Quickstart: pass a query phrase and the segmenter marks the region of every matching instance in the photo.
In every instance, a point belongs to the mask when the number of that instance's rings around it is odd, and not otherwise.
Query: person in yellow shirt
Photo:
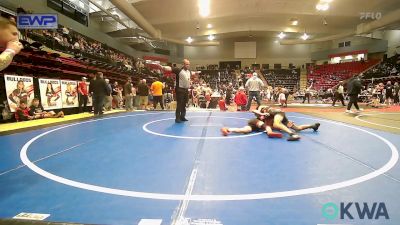
[[[156,108],[159,102],[162,109],[163,110],[164,110],[164,106],[162,97],[163,95],[162,91],[164,87],[163,83],[157,80],[156,81],[152,83],[151,88],[150,88],[153,95],[153,103],[154,111]]]
[[[0,71],[4,70],[6,68],[10,65],[12,61],[14,56],[20,52],[23,47],[23,46],[18,40],[18,31],[15,22],[12,21],[2,17],[0,17],[0,48],[5,48],[5,49],[0,55]]]

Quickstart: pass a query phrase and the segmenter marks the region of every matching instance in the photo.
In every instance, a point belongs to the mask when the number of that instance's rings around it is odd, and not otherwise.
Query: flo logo
[[[349,219],[351,220],[355,218],[358,219],[390,219],[385,203],[381,202],[379,203],[375,202],[371,204],[365,203],[367,202],[361,203],[355,202],[343,203],[343,202],[338,205],[334,203],[330,202],[323,205],[322,210],[322,214],[325,218],[330,220],[337,219]]]

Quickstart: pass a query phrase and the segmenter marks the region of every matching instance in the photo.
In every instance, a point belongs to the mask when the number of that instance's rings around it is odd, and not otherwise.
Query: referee
[[[260,91],[264,86],[263,82],[259,77],[258,79],[258,74],[255,72],[254,71],[252,78],[248,79],[245,85],[245,86],[249,93],[247,105],[246,107],[249,112],[251,105],[251,104],[254,97],[256,98],[257,105],[257,109],[261,104]]]
[[[191,72],[189,69],[190,65],[190,61],[188,59],[184,59],[183,62],[183,66],[182,68],[178,68],[176,67],[171,69],[170,67],[164,67],[166,71],[167,70],[172,71],[176,76],[176,99],[177,103],[176,110],[176,117],[175,121],[176,123],[180,123],[185,121],[189,121],[185,118],[186,114],[186,105],[188,101],[188,99],[190,83]]]

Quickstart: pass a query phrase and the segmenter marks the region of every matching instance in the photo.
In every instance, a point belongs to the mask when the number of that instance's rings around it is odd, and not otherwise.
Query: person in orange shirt
[[[153,95],[153,103],[154,111],[156,108],[159,102],[162,109],[163,110],[164,110],[164,106],[162,98],[163,94],[162,91],[164,87],[163,83],[159,82],[161,81],[156,80],[156,81],[152,83],[151,88],[150,88]]]

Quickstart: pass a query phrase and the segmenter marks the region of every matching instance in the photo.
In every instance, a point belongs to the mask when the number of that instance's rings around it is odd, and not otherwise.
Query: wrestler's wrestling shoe
[[[228,128],[224,127],[220,129],[222,130],[221,131],[224,137],[225,136],[226,136],[230,134],[230,130],[229,132]]]
[[[290,134],[290,137],[286,140],[289,141],[298,141],[300,138],[300,136],[296,134]]]
[[[270,138],[282,138],[283,137],[282,133],[272,132],[271,133],[267,133],[267,136]]]
[[[320,123],[316,123],[311,127],[314,131],[315,132],[319,129],[320,125]]]

